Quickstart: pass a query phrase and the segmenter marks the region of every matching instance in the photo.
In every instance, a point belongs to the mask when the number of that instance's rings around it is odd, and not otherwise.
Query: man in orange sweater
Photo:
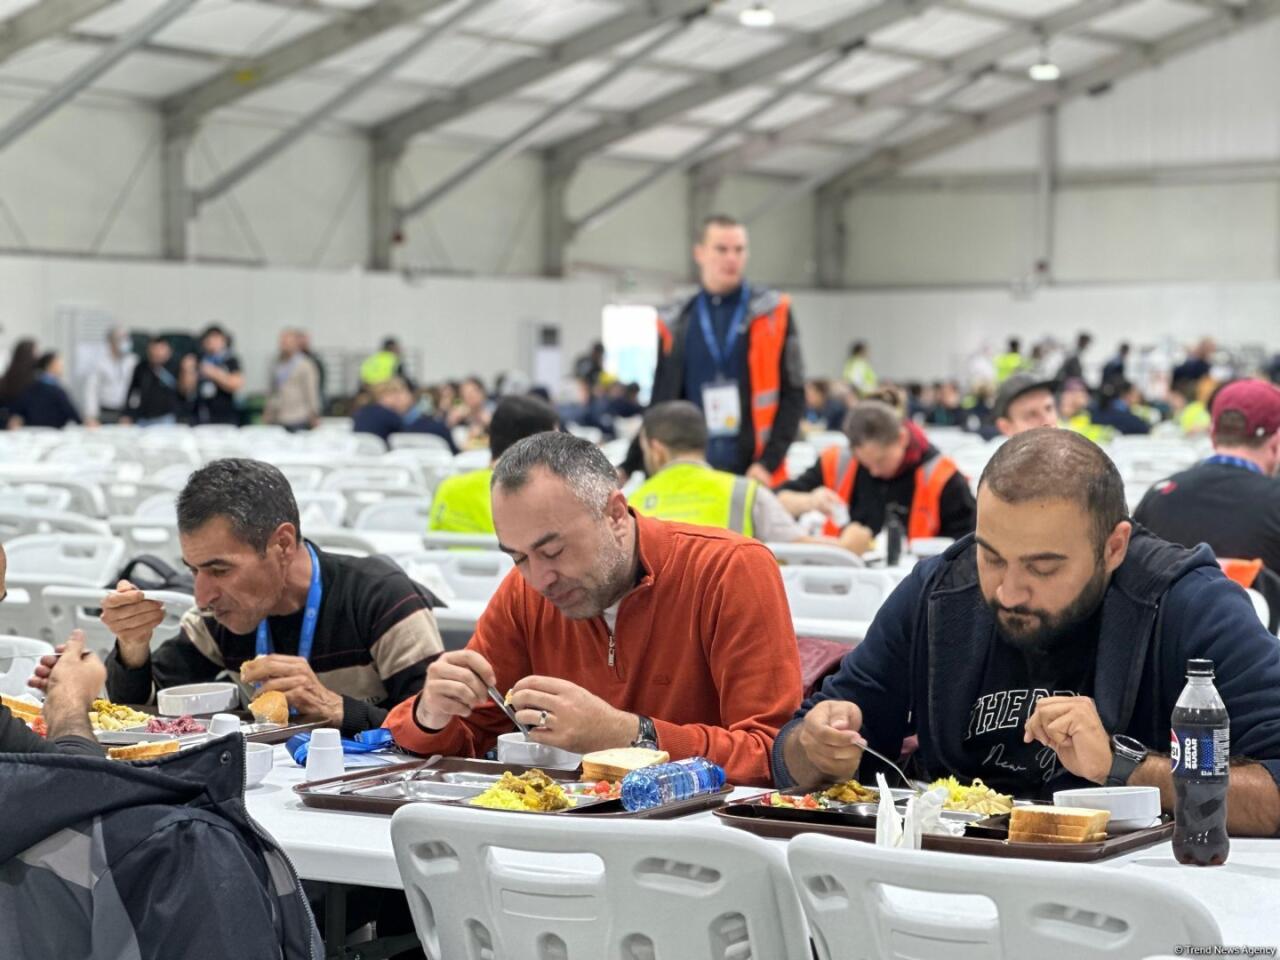
[[[535,728],[531,739],[580,753],[631,745],[657,746],[676,759],[703,755],[724,767],[730,783],[763,785],[770,782],[769,758],[774,736],[800,703],[801,683],[796,640],[777,564],[764,545],[724,531],[639,517],[630,511],[611,464],[595,446],[568,434],[542,433],[516,443],[497,463],[492,481],[492,514],[502,547],[517,563],[488,605],[466,649],[444,653],[430,667],[422,694],[397,706],[385,721],[402,747],[424,754],[482,756],[512,724],[487,696],[485,684],[510,693],[518,720]]]

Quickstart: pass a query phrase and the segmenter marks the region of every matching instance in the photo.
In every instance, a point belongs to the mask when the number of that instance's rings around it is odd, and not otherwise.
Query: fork
[[[924,791],[913,781],[908,777],[896,763],[872,748],[864,741],[862,748],[863,751],[870,754],[891,768],[917,796],[923,795]]]

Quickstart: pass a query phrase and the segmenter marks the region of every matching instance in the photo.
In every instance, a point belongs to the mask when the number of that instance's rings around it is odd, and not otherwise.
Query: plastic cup
[[[208,724],[208,731],[211,736],[218,737],[233,733],[239,733],[241,728],[241,722],[239,718],[231,714],[225,713],[219,713],[212,716]]]
[[[331,728],[313,730],[309,745],[305,771],[307,781],[322,780],[340,776],[344,773],[344,760],[339,731]]]

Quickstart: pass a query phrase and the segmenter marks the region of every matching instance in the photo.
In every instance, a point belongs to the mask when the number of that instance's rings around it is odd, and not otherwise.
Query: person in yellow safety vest
[[[683,398],[704,409],[710,436],[706,457],[713,466],[773,485],[785,479],[786,453],[798,436],[804,408],[804,374],[798,332],[790,296],[746,281],[747,232],[742,223],[720,213],[707,218],[693,251],[700,273],[700,289],[686,300],[657,311],[658,354],[650,400],[653,404]],[[634,443],[619,468],[628,476],[642,467],[642,453]]]
[[[995,357],[994,366],[997,386],[1001,385],[1010,377],[1016,374],[1024,372],[1028,365],[1026,358],[1021,353],[1019,338],[1009,338],[1007,345],[1007,351]]]
[[[845,380],[858,391],[858,396],[865,396],[877,388],[878,379],[869,361],[867,344],[859,339],[851,344],[849,356],[844,366],[843,375]]]
[[[827,533],[841,533],[849,526],[861,527],[872,538],[882,529],[891,508],[907,514],[907,534],[910,539],[945,537],[957,539],[973,531],[976,518],[976,504],[967,480],[953,462],[930,444],[923,430],[886,403],[866,399],[852,409],[844,425],[849,447],[829,447],[809,471],[779,488],[779,499],[794,516],[816,509],[828,515]]]
[[[495,532],[491,510],[490,485],[493,469],[485,468],[445,478],[433,495],[428,527],[429,531],[443,532],[491,534]],[[489,444],[492,462],[496,462],[505,450],[526,436],[559,429],[559,421],[555,410],[543,400],[531,395],[511,395],[502,398],[493,412],[489,428]]]
[[[704,460],[708,433],[703,412],[688,401],[669,401],[652,406],[644,416],[639,441],[649,479],[629,496],[629,504],[640,514],[666,520],[720,528],[771,543],[818,543],[863,552],[869,547],[853,530],[847,538],[809,537],[768,488],[756,480],[714,469]]]
[[[1061,426],[1084,436],[1100,446],[1108,444],[1115,435],[1115,431],[1109,427],[1093,423],[1090,407],[1090,395],[1087,387],[1082,380],[1073,378],[1064,382],[1059,399],[1059,413]]]
[[[381,350],[365,359],[361,365],[360,375],[362,386],[373,387],[396,377],[405,381],[410,390],[414,390],[414,385],[407,377],[404,370],[401,347],[395,338],[389,337],[383,341]]]
[[[1004,381],[997,393],[993,408],[994,423],[1000,434],[1006,437],[1040,427],[1055,427],[1059,426],[1057,405],[1054,393],[1055,383],[1051,381],[1041,380],[1030,374],[1016,374]]]

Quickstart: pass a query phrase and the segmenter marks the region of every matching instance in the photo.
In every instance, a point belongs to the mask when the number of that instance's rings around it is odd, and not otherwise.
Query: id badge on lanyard
[[[705,292],[699,294],[696,302],[703,338],[717,368],[717,377],[713,383],[704,384],[702,390],[702,406],[709,436],[713,438],[735,436],[739,433],[742,421],[741,401],[738,381],[727,376],[727,366],[732,360],[734,348],[745,320],[750,292],[744,283],[738,308],[734,312],[723,348],[715,336],[710,319]]]

